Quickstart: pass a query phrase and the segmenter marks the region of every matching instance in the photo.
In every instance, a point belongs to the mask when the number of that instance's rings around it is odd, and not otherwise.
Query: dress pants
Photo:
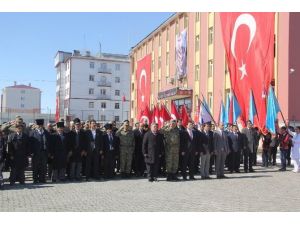
[[[252,153],[247,150],[245,150],[244,153],[243,158],[244,156],[244,169],[245,171],[252,170],[253,170],[253,153]]]
[[[159,166],[159,162],[155,162],[157,163],[146,163],[147,173],[148,178],[151,179],[157,178],[158,174]]]
[[[186,152],[184,156],[182,156],[181,172],[183,177],[186,177],[187,173],[187,166],[189,170],[189,176],[192,177],[194,176],[195,170],[195,153],[193,152]]]
[[[86,157],[86,163],[85,167],[86,171],[85,170],[86,179],[88,179],[91,177],[96,178],[94,179],[99,179],[100,175],[100,154],[98,151],[94,150],[89,152],[88,153]]]
[[[200,159],[201,161],[201,177],[209,177],[209,173],[210,161],[210,153],[205,153],[207,154],[203,154]]]
[[[81,179],[81,175],[82,163],[80,162],[72,162],[71,164],[70,179]]]
[[[226,152],[222,151],[216,153],[216,173],[217,177],[224,176],[224,172],[225,162],[227,154]]]

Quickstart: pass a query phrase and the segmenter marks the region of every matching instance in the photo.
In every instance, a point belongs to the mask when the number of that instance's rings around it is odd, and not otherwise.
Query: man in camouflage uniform
[[[170,125],[171,126],[162,128],[162,131],[164,135],[165,139],[165,153],[166,165],[167,177],[167,181],[177,181],[179,180],[176,175],[178,169],[179,159],[180,139],[180,133],[176,123],[176,120],[172,120]]]
[[[119,137],[120,141],[120,170],[123,178],[129,178],[131,170],[132,160],[134,150],[135,146],[134,134],[132,130],[129,126],[129,121],[125,120],[123,125],[120,127],[116,133],[116,136]]]
[[[26,133],[24,134],[29,135],[30,131],[31,130],[27,127],[26,126],[21,116],[16,116],[15,120],[8,122],[4,124],[2,124],[1,129],[4,134],[8,135],[15,132],[17,124],[18,125],[22,125],[23,127],[23,133]]]

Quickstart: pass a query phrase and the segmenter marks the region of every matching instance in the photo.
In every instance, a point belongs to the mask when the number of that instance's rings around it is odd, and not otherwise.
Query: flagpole
[[[217,124],[212,115],[210,112],[211,111],[207,109],[205,105],[204,103],[203,105],[203,100],[202,102],[200,98],[199,97],[200,102],[204,107],[210,116],[216,126]],[[203,98],[204,99],[205,99],[202,93],[201,94]]]

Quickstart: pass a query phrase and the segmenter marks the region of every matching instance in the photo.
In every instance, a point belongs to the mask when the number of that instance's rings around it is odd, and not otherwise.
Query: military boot
[[[175,173],[173,174],[172,175],[172,180],[177,181],[179,181],[180,180]]]

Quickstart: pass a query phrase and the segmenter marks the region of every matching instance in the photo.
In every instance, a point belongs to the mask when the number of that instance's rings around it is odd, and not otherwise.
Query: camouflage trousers
[[[132,149],[124,148],[120,148],[120,171],[121,173],[125,173],[129,174],[131,172],[132,162],[133,155],[133,151]]]
[[[166,162],[166,172],[169,173],[177,173],[179,161],[179,150],[178,146],[168,146],[166,150],[166,158],[165,156]]]

